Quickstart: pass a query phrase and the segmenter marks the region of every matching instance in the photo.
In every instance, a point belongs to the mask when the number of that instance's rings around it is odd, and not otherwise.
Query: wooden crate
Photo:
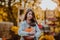
[[[9,33],[10,27],[14,26],[13,25],[13,23],[9,22],[0,22],[0,39],[3,35],[4,36],[7,38]]]

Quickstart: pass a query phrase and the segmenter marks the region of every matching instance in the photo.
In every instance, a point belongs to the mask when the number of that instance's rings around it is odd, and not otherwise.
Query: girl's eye
[[[32,15],[30,12],[29,15]]]

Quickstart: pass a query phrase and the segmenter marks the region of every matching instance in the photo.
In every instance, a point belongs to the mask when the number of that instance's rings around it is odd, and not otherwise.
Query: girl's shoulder
[[[23,21],[18,24],[26,24],[26,21]]]

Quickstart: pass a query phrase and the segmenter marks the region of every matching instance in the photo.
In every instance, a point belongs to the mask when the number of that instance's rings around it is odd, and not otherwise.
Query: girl
[[[34,12],[30,9],[28,9],[25,15],[24,21],[20,23],[19,27],[20,25],[20,27],[18,31],[18,34],[22,36],[21,40],[38,40],[38,36],[39,37],[41,32],[37,25],[37,22],[36,21]]]

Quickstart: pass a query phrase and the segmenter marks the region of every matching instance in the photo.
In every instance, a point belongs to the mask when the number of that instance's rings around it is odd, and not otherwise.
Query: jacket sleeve
[[[35,37],[40,37],[41,31],[38,27],[38,26],[37,24],[35,29],[36,29]]]
[[[24,23],[22,23],[19,25],[18,34],[18,35],[23,36],[28,36],[29,33],[24,31]]]

